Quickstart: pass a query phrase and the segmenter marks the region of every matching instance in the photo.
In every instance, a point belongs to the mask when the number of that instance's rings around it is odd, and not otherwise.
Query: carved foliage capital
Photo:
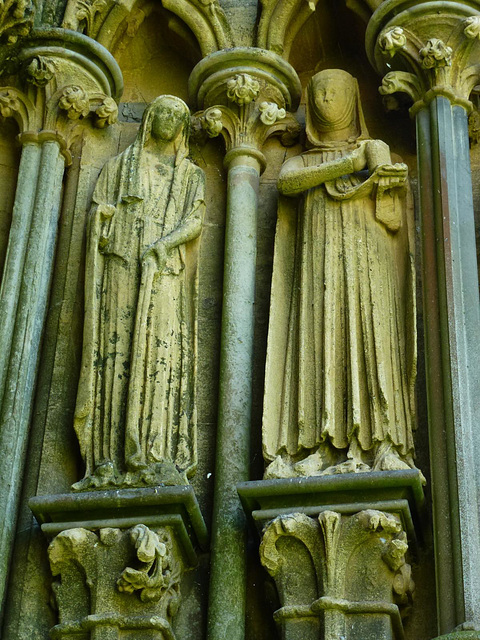
[[[292,144],[300,129],[299,125],[292,115],[287,113],[283,97],[275,88],[268,86],[266,82],[246,73],[241,73],[228,78],[224,84],[223,101],[196,114],[195,118],[208,137],[212,138],[221,134],[225,140],[228,151],[245,147],[260,151],[267,138],[272,135],[281,135],[284,144]],[[220,100],[223,94],[219,92]]]
[[[260,84],[258,80],[246,73],[241,73],[234,76],[227,81],[227,96],[229,100],[240,106],[247,105],[257,98],[260,91]]]
[[[21,132],[31,129],[34,125],[36,120],[36,107],[25,93],[14,87],[5,87],[0,89],[0,116],[3,118],[11,118],[15,119]]]
[[[58,105],[60,109],[66,111],[68,117],[72,120],[77,120],[88,115],[90,110],[88,95],[84,89],[77,85],[72,85],[67,87],[63,90],[59,99]]]
[[[98,30],[98,24],[106,14],[108,9],[112,7],[114,3],[107,0],[70,0],[67,4],[62,25],[62,27],[70,30],[83,32],[90,37],[95,37]]]
[[[373,608],[392,618],[392,623],[398,627],[412,601],[414,586],[411,575],[411,569],[406,560],[408,545],[406,535],[397,516],[375,510],[366,510],[354,515],[346,516],[334,511],[324,511],[316,518],[297,513],[277,517],[267,525],[263,532],[260,553],[261,562],[275,581],[282,608],[275,613],[276,620],[284,623],[287,634],[290,621],[298,625],[301,618],[322,617],[325,610],[332,609],[345,613],[343,622],[339,617],[334,628],[328,630],[332,637],[342,637],[342,624],[356,624],[354,613],[367,612]],[[302,566],[302,574],[298,574],[298,566]]]
[[[402,27],[394,27],[385,31],[379,38],[379,46],[384,54],[390,57],[394,57],[398,51],[404,48],[408,42],[404,31]]]
[[[425,45],[419,52],[422,60],[422,66],[426,69],[431,69],[449,66],[452,64],[452,57],[453,51],[451,47],[446,45],[441,39],[435,38],[430,38]]]
[[[118,106],[113,98],[97,92],[88,92],[79,85],[68,85],[60,93],[58,100],[58,108],[60,112],[64,112],[70,121],[77,121],[92,116],[94,127],[103,128],[116,122],[118,117]]]
[[[27,64],[24,70],[24,74],[26,81],[38,87],[42,87],[48,84],[53,79],[56,70],[54,62],[47,57],[38,55],[32,58]]]
[[[388,14],[385,18],[385,25],[374,37],[374,28],[370,29],[367,46],[372,63],[382,75],[386,74],[380,92],[385,95],[400,91],[408,94],[414,102],[419,102],[414,112],[421,106],[420,101],[427,102],[436,95],[443,95],[468,109],[472,108],[468,101],[473,88],[480,80],[480,66],[477,61],[480,51],[480,15],[465,15],[466,9],[457,9],[454,4],[438,3],[438,9],[430,16],[421,5],[415,11],[403,12],[400,16]],[[415,76],[407,81],[407,72]]]
[[[480,16],[473,16],[466,18],[463,22],[464,29],[463,30],[466,37],[470,39],[480,39]]]
[[[14,114],[20,111],[20,102],[18,96],[14,90],[8,89],[0,94],[0,113],[3,118],[9,118],[14,116]]]
[[[0,5],[0,41],[9,44],[15,44],[19,38],[27,36],[32,28],[35,8],[35,4],[33,0],[4,0]]]
[[[170,616],[174,615],[178,608],[180,594],[179,589],[181,570],[179,561],[175,558],[169,545],[168,534],[153,531],[143,524],[138,524],[130,530],[130,537],[134,546],[138,563],[138,567],[128,567],[123,570],[117,581],[117,587],[120,592],[133,593],[137,591],[142,602],[153,602],[168,597],[169,601],[167,608]]]
[[[51,632],[52,637],[69,637],[69,633],[91,630],[105,623],[120,630],[125,629],[137,630],[167,631],[165,638],[173,638],[170,622],[178,609],[180,598],[180,583],[183,567],[170,526],[151,529],[141,523],[126,531],[116,528],[105,527],[95,531],[78,528],[64,531],[57,535],[51,543],[48,550],[51,569],[55,579],[53,586],[61,622]]]

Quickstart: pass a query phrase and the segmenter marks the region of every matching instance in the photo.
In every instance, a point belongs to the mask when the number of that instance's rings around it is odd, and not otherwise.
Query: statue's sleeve
[[[187,213],[187,218],[194,216],[203,221],[205,210],[205,173],[198,167],[192,164],[193,170],[190,176],[190,192],[188,200],[189,200],[189,210]]]

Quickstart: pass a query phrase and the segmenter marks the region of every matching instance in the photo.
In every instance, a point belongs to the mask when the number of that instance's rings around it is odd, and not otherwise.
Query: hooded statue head
[[[163,127],[165,139],[174,143],[175,157],[175,170],[179,167],[182,162],[188,156],[189,150],[188,144],[190,132],[190,111],[185,102],[176,96],[168,95],[162,95],[153,100],[147,107],[143,115],[142,122],[135,140],[130,148],[129,166],[127,180],[127,193],[121,198],[125,202],[142,200],[142,194],[140,172],[140,160],[142,152],[152,137],[161,138]],[[176,126],[175,119],[180,119],[180,127],[176,133]]]
[[[306,126],[307,138],[310,146],[317,147],[338,139],[328,135],[332,132],[345,130],[345,141],[350,142],[370,138],[365,123],[360,101],[360,95],[357,80],[346,71],[338,69],[327,69],[319,72],[312,77],[307,89]]]

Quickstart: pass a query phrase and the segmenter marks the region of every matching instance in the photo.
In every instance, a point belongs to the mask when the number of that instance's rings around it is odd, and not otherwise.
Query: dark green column
[[[17,233],[17,222],[9,239],[8,258],[17,262],[19,271],[15,275],[15,297],[9,301],[11,317],[6,325],[10,330],[1,335],[5,340],[5,350],[2,355],[2,383],[0,402],[0,502],[2,506],[2,516],[0,520],[0,603],[3,601],[15,530],[28,435],[36,372],[53,263],[65,159],[60,152],[60,144],[57,140],[51,139],[38,144],[38,153],[32,149],[28,154],[28,170],[22,159],[17,190],[16,205],[23,189],[25,201],[23,208],[27,214],[32,206],[31,219],[22,225],[21,233]],[[4,277],[11,274],[9,268]],[[33,186],[34,199],[30,194]],[[24,255],[16,255],[17,250]]]
[[[437,594],[440,632],[447,633],[456,629],[480,629],[480,537],[479,514],[480,461],[480,313],[467,116],[465,108],[452,104],[446,97],[437,96],[417,114],[417,134],[423,255],[423,281],[426,363],[434,516]]]
[[[245,517],[236,489],[238,483],[248,480],[249,467],[254,323],[255,273],[256,261],[258,192],[260,173],[260,163],[255,154],[238,153],[230,160],[227,153],[228,181],[224,271],[219,407],[215,476],[215,491],[213,515],[208,634],[209,640],[245,640],[246,577],[246,528]]]

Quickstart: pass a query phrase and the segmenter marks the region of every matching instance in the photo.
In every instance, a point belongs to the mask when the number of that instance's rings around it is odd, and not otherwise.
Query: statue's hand
[[[97,205],[97,212],[101,219],[102,220],[108,220],[113,216],[116,211],[116,207],[114,205],[102,203]]]
[[[353,172],[357,172],[362,170],[366,167],[367,163],[367,141],[361,143],[359,147],[353,151],[350,155],[352,162],[353,168]]]
[[[168,252],[167,248],[161,239],[153,243],[146,249],[141,258],[142,268],[145,268],[149,262],[153,262],[155,264],[155,268],[159,271],[162,271],[165,266],[168,256]]]

